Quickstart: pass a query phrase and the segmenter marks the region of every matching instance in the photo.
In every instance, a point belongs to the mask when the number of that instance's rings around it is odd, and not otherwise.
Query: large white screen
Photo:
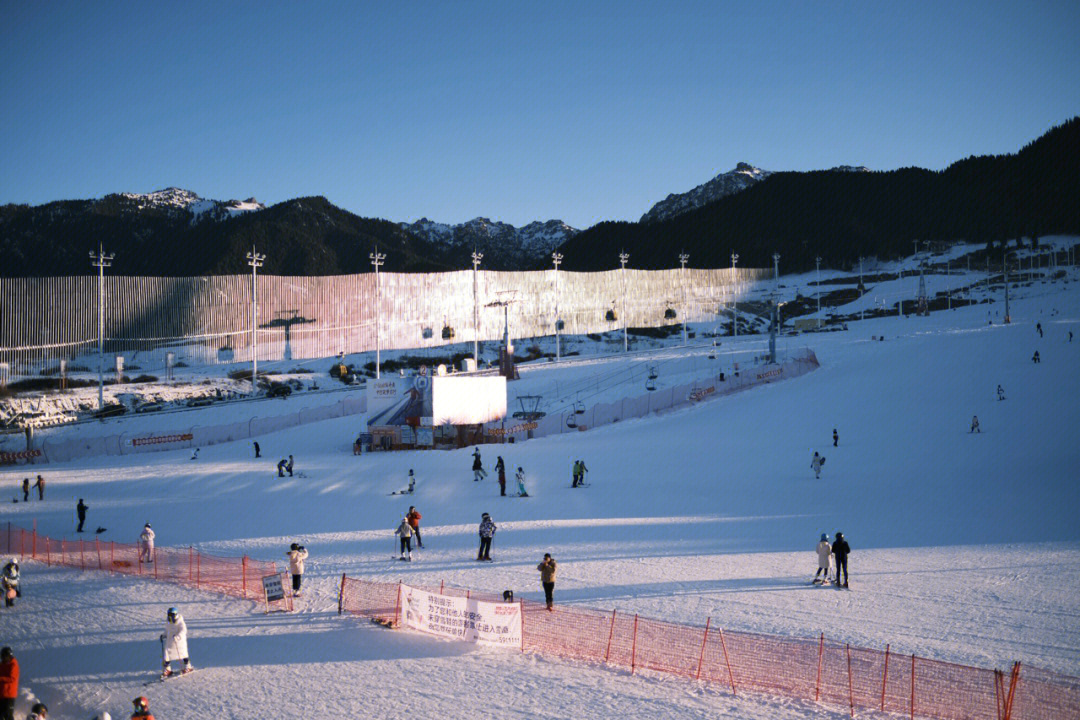
[[[461,425],[468,424],[479,424],[506,417],[507,400],[506,378],[502,376],[465,377],[445,376],[434,376],[433,381],[433,424],[437,426],[447,424]]]

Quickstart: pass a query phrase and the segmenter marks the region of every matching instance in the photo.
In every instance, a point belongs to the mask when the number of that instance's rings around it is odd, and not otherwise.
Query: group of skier
[[[472,466],[474,481],[479,481],[487,477],[487,473],[484,469],[480,452],[479,447],[474,448]],[[504,459],[499,455],[495,465],[498,483],[500,488],[500,496],[506,496],[506,467]],[[518,497],[529,497],[525,484],[525,474],[523,468],[519,465],[515,477],[518,487]]]
[[[31,484],[29,476],[23,479],[21,485],[21,489],[23,496],[22,502],[29,502],[31,488],[37,489],[39,501],[44,501],[45,481],[41,474],[37,474],[35,483]]]
[[[827,533],[822,533],[816,548],[818,559],[818,568],[813,580],[813,584],[828,584],[832,582],[839,588],[848,588],[848,580],[847,559],[851,550],[842,532],[837,531],[834,540],[830,545]],[[830,558],[835,555],[835,576],[830,579]]]

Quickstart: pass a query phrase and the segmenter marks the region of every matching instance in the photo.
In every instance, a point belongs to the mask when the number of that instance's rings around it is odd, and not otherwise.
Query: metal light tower
[[[822,259],[819,255],[815,258],[816,268],[816,277],[817,313],[817,328],[820,329],[821,325],[821,316],[820,312],[821,308],[820,301],[820,263]]]
[[[376,379],[380,379],[381,355],[381,340],[380,336],[381,324],[380,312],[381,296],[381,289],[379,271],[379,267],[383,265],[386,255],[378,252],[376,244],[375,251],[368,254],[371,262],[375,269],[376,287],[376,301],[375,305],[376,323]]]
[[[472,254],[473,274],[474,306],[474,359],[476,363],[477,369],[479,369],[478,339],[479,335],[478,306],[478,267],[484,254],[478,252],[474,249]]]
[[[556,360],[561,360],[560,324],[559,311],[558,278],[558,268],[563,259],[563,254],[553,251],[552,256],[555,276],[555,328],[556,350]]]
[[[92,266],[97,267],[99,271],[99,336],[98,340],[99,358],[99,383],[98,410],[103,409],[103,367],[104,363],[103,354],[104,318],[104,287],[103,282],[104,268],[110,267],[115,257],[115,253],[105,254],[102,246],[99,242],[99,251],[95,254],[92,250],[89,254]]]
[[[738,284],[735,280],[736,276],[736,267],[739,255],[733,252],[731,255],[733,282],[735,282],[735,291],[733,291],[733,320],[734,336],[738,337],[737,307],[737,290]]]
[[[684,345],[688,343],[686,316],[686,293],[685,270],[685,265],[689,258],[689,255],[685,253],[680,253],[679,258],[681,266],[681,272],[683,291],[683,320],[682,325]]]
[[[257,273],[257,269],[263,265],[266,257],[264,254],[257,253],[254,244],[252,251],[247,253],[248,264],[252,267],[252,339],[251,343],[252,347],[252,373],[251,377],[252,387],[251,393],[253,397],[257,390]]]
[[[774,292],[776,296],[775,300],[776,308],[776,315],[777,331],[779,334],[780,330],[779,324],[780,322],[779,297],[779,282],[778,263],[781,256],[777,251],[772,256],[774,264]]]
[[[626,287],[625,272],[626,264],[630,255],[621,250],[619,257],[621,267],[622,287],[622,310],[624,330],[624,352],[628,352],[628,340],[627,319],[625,307]]]

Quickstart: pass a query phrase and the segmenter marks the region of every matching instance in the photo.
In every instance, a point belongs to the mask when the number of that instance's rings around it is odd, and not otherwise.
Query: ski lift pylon
[[[520,395],[516,397],[521,410],[513,412],[512,417],[529,421],[534,421],[544,417],[547,414],[539,409],[543,397],[539,395]]]

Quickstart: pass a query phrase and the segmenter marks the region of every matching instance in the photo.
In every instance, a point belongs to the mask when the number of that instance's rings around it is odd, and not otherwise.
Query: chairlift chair
[[[656,384],[654,380],[654,376],[650,376],[647,380],[645,386],[647,391],[656,391]]]
[[[650,366],[649,370],[648,379],[651,380],[655,380],[658,376],[658,372],[656,366]]]
[[[569,413],[566,417],[565,423],[568,428],[574,429],[578,427],[575,413]]]
[[[579,400],[574,403],[574,414],[585,414],[586,409],[582,401]]]

